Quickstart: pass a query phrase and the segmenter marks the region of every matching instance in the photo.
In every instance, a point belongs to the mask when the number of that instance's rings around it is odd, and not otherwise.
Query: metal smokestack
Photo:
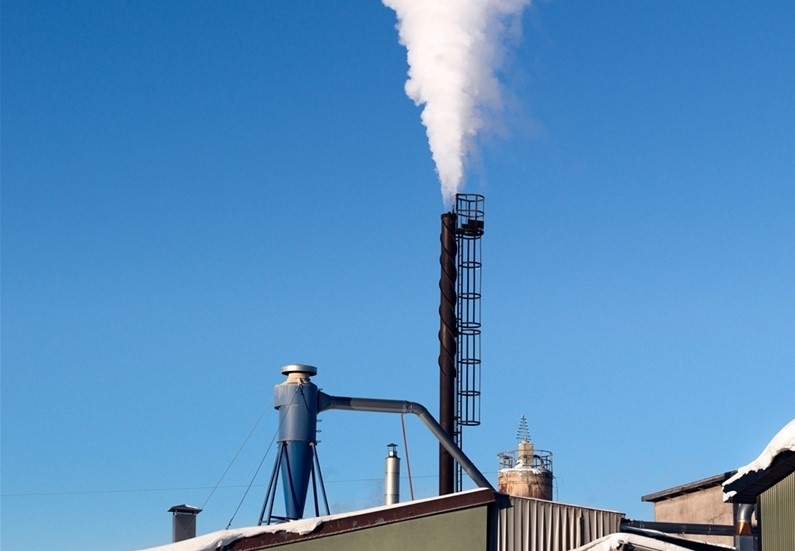
[[[455,366],[457,346],[456,297],[456,280],[457,276],[456,265],[457,246],[456,239],[456,227],[457,215],[451,212],[441,215],[441,254],[440,259],[441,273],[439,285],[441,298],[439,309],[440,323],[439,335],[440,347],[438,362],[440,370],[440,403],[439,424],[450,438],[455,438],[455,399],[456,371]],[[454,461],[452,455],[440,444],[439,453],[439,494],[444,495],[454,493]]]
[[[388,454],[385,460],[385,505],[393,505],[400,501],[399,493],[400,479],[400,459],[396,452],[397,445],[393,443],[388,445]]]

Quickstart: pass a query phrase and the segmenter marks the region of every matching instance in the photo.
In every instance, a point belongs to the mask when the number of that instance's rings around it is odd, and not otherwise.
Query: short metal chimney
[[[397,445],[393,443],[388,444],[388,454],[385,461],[385,505],[393,505],[400,501],[399,493],[400,465],[400,459],[396,452]]]
[[[177,542],[196,537],[196,517],[203,509],[185,504],[171,507],[168,511],[173,514],[172,531],[172,542]]]

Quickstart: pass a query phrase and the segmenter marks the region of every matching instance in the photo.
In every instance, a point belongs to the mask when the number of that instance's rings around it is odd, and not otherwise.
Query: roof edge
[[[372,509],[336,517],[318,517],[321,522],[313,532],[304,535],[284,532],[266,533],[238,540],[223,548],[232,551],[252,551],[299,541],[303,541],[366,529],[371,527],[411,520],[438,514],[451,512],[498,503],[498,494],[488,488],[480,489],[457,493],[424,500],[404,502],[391,506]]]
[[[683,484],[642,496],[640,501],[647,502],[657,502],[687,494],[696,492],[705,489],[721,485],[735,474],[737,470],[732,470],[689,483]]]

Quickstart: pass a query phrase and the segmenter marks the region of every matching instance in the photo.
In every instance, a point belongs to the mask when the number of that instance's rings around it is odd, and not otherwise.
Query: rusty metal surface
[[[498,472],[498,491],[508,494],[512,496],[533,498],[545,500],[552,500],[553,496],[553,476],[551,472],[547,471],[540,471],[504,469]]]
[[[439,308],[440,322],[439,336],[440,350],[438,361],[440,373],[440,406],[439,423],[445,432],[452,438],[455,434],[455,362],[457,347],[456,297],[456,280],[457,276],[456,265],[457,246],[455,237],[457,216],[453,213],[447,213],[441,216],[441,250],[440,261],[441,273],[439,285],[440,291],[440,304]],[[454,458],[440,445],[439,450],[439,493],[443,495],[452,493],[454,489]]]
[[[223,551],[256,551],[296,542],[321,538],[424,517],[496,503],[497,495],[489,489],[480,489],[472,491],[444,496],[434,499],[403,503],[389,507],[384,507],[361,513],[327,518],[313,533],[303,535],[286,532],[268,533],[249,538],[238,540],[225,547]]]

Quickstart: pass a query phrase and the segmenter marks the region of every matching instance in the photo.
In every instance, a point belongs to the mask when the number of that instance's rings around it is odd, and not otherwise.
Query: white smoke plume
[[[518,28],[523,10],[530,4],[530,0],[382,0],[384,4],[396,12],[400,43],[406,47],[409,69],[405,92],[418,105],[424,105],[421,118],[426,129],[432,155],[441,184],[443,200],[449,206],[462,185],[467,157],[474,146],[474,138],[486,125],[489,116],[502,108],[500,85],[495,73],[502,63],[511,32]]]

